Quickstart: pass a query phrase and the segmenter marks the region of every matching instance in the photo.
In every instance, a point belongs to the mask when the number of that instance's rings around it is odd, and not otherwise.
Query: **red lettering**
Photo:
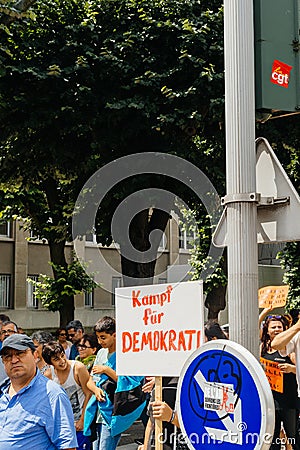
[[[178,343],[178,350],[181,350],[181,346],[183,350],[186,351],[186,347],[184,335],[183,331],[181,331],[179,332]]]
[[[160,338],[159,333],[158,331],[154,331],[153,342],[153,350],[158,352],[159,348],[160,341],[159,336]]]
[[[187,350],[191,350],[192,348],[193,335],[196,333],[196,330],[185,330],[185,332],[188,336]]]
[[[122,335],[122,352],[124,353],[129,352],[132,346],[132,341],[131,334],[128,332],[123,332]]]
[[[141,346],[141,350],[143,350],[145,345],[146,346],[149,345],[149,349],[151,350],[153,349],[152,342],[152,332],[150,331],[147,333],[144,332],[142,335]]]
[[[138,338],[140,333],[138,332],[134,332],[133,335],[133,346],[132,351],[134,352],[138,352],[141,350],[137,347],[139,343],[139,339]]]
[[[167,299],[167,297],[166,293],[162,293],[160,296],[160,306],[163,306]]]
[[[167,351],[167,348],[165,340],[167,334],[168,334],[167,330],[166,332],[160,331],[160,349],[166,351]]]
[[[151,314],[152,311],[151,308],[146,308],[144,312],[143,320],[145,325],[148,325],[149,318]]]
[[[140,294],[140,290],[137,291],[137,293],[134,289],[132,292],[132,303],[133,307],[140,306],[141,306],[141,302],[140,301],[138,298],[138,297]]]
[[[169,285],[164,293],[156,294],[144,295],[140,301],[139,297],[141,292],[140,290],[137,291],[133,290],[132,293],[132,303],[133,307],[141,306],[156,305],[156,304],[162,306],[167,302],[169,303],[171,300],[170,296],[171,294],[172,289],[173,289],[171,285]]]
[[[149,302],[150,305],[157,304],[159,303],[159,295],[157,294],[153,295],[150,295]]]
[[[175,330],[170,330],[169,333],[169,350],[171,350],[171,349],[176,351],[177,349],[178,348],[174,345],[174,341],[176,338],[176,334]]]
[[[144,295],[146,296],[143,296],[142,300],[142,304],[145,306],[149,305],[149,302],[148,295]]]

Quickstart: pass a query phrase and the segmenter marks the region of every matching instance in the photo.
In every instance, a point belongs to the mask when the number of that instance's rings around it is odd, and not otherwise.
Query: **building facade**
[[[37,280],[40,274],[52,275],[52,270],[49,264],[50,257],[49,248],[46,241],[30,237],[29,232],[24,231],[18,222],[8,222],[0,225],[0,312],[6,314],[15,322],[25,330],[48,329],[56,329],[59,324],[59,312],[51,312],[44,308],[36,299],[33,286],[27,279]],[[101,287],[97,288],[91,293],[80,294],[75,297],[75,318],[80,320],[86,327],[92,327],[97,319],[104,315],[114,315],[115,303],[115,289],[122,286],[121,265],[121,260],[118,246],[102,247],[92,239],[88,241],[82,241],[81,255],[85,261],[92,262],[97,260],[97,283],[100,279]],[[170,281],[171,268],[176,265],[179,272],[188,271],[189,250],[192,246],[191,237],[184,231],[180,231],[176,222],[173,218],[169,223],[159,249],[154,281],[156,283],[164,283]],[[66,244],[66,256],[70,261],[74,252],[73,243]],[[99,251],[101,255],[101,259],[99,264]]]

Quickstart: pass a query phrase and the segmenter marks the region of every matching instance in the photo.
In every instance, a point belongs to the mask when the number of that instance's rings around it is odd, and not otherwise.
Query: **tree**
[[[75,201],[83,184],[93,172],[115,158],[141,151],[157,151],[170,152],[199,163],[210,173],[214,173],[219,164],[215,152],[199,153],[194,137],[200,135],[209,139],[219,134],[219,123],[222,119],[223,105],[222,11],[220,1],[122,0],[87,1],[75,0],[47,0],[33,4],[34,15],[12,22],[5,43],[7,50],[3,57],[0,87],[0,122],[3,133],[0,138],[2,219],[15,216],[27,218],[34,232],[48,240],[55,279],[59,276],[54,267],[68,267],[64,252],[65,242],[71,237],[71,219]],[[111,243],[110,224],[112,212],[127,194],[142,185],[138,177],[116,187],[104,201],[97,219],[97,240],[104,244]],[[142,251],[149,246],[149,235],[154,228],[164,229],[169,215],[154,208],[139,213],[132,222],[130,231],[135,246]],[[150,265],[144,266],[122,258],[122,269],[125,276],[133,274],[153,276],[155,261]],[[61,323],[72,318],[74,306],[72,298],[67,296],[60,307]],[[154,185],[166,188],[171,185],[170,181],[157,177]],[[183,186],[178,186],[175,193],[185,193]]]

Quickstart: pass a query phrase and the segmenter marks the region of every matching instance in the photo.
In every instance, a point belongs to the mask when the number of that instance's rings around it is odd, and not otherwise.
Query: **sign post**
[[[155,401],[162,401],[162,377],[155,377]],[[155,420],[155,436],[162,436],[163,434],[163,426],[162,421],[159,420]],[[161,439],[156,439],[155,442],[155,449],[158,450],[162,450],[163,448],[163,443]]]
[[[275,419],[274,402],[272,392],[268,381],[260,364],[250,352],[240,345],[231,341],[223,340],[209,341],[190,356],[182,370],[178,385],[177,409],[180,426],[188,445],[191,449],[200,450],[222,444],[222,450],[232,450],[236,449],[249,450],[267,450],[272,442]]]
[[[256,183],[255,167],[256,163],[255,140],[255,100],[254,77],[254,51],[253,0],[224,0],[224,7],[225,82],[226,145],[227,179],[227,194],[224,202],[227,206],[228,256],[228,298],[230,335],[231,339],[241,344],[258,357],[258,310],[257,301],[258,279],[258,257],[256,237],[256,230],[257,210],[255,201]]]

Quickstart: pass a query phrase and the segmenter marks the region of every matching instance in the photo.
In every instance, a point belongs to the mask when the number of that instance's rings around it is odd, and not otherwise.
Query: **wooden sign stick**
[[[163,437],[163,422],[160,420],[155,419],[155,450],[162,450],[163,448],[162,435]],[[161,376],[159,377],[155,377],[155,401],[162,401],[162,378]]]

